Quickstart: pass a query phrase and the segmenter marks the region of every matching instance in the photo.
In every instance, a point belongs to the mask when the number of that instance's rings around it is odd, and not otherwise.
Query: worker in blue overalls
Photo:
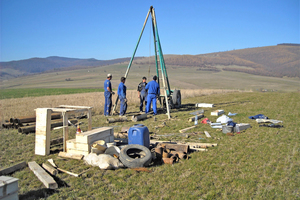
[[[104,93],[105,99],[104,112],[104,116],[109,116],[111,111],[112,103],[112,95],[115,94],[112,90],[111,84],[110,80],[112,79],[112,74],[107,74],[107,78],[104,82],[104,88],[105,92]]]
[[[148,113],[150,109],[151,105],[151,101],[152,103],[153,115],[157,115],[157,105],[156,100],[157,102],[157,97],[160,93],[160,89],[159,85],[156,81],[157,79],[157,75],[153,76],[153,80],[148,83],[145,88],[147,90],[148,90],[147,102],[146,113]]]
[[[145,88],[147,84],[147,78],[145,77],[143,77],[142,80],[141,84],[140,82],[137,89],[138,93],[138,97],[140,100],[140,112],[143,112],[143,106],[145,100],[145,107],[146,109],[147,101],[147,90]]]
[[[126,92],[126,88],[125,83],[126,79],[125,77],[121,77],[121,81],[118,87],[118,93],[120,101],[120,116],[121,116],[125,115],[127,108],[127,103]]]

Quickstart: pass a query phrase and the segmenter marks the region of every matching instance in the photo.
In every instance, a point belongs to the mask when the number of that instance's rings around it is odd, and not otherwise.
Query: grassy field
[[[300,92],[274,92],[270,93],[252,92],[232,92],[224,93],[189,96],[183,99],[184,108],[172,110],[172,120],[168,120],[165,114],[158,115],[156,121],[150,118],[141,122],[147,126],[152,134],[166,140],[172,140],[219,143],[217,147],[211,148],[206,152],[198,152],[190,154],[191,158],[172,165],[154,165],[149,167],[152,173],[134,171],[130,169],[104,170],[86,165],[82,161],[65,159],[59,159],[56,154],[62,149],[62,145],[51,146],[51,156],[40,156],[34,155],[35,134],[21,135],[14,130],[1,130],[0,135],[1,144],[0,167],[6,167],[21,161],[35,161],[40,164],[52,157],[58,166],[69,171],[76,173],[89,169],[82,177],[76,178],[63,173],[58,174],[56,178],[60,187],[56,190],[45,189],[43,185],[33,174],[29,168],[13,173],[13,177],[19,178],[19,191],[20,199],[141,199],[300,199],[300,140],[299,131]],[[250,123],[252,127],[234,136],[229,136],[207,125],[200,124],[190,132],[208,131],[214,137],[207,139],[204,134],[192,135],[188,138],[178,132],[179,130],[194,125],[186,120],[196,108],[187,105],[201,102],[214,103],[216,108],[205,108],[205,116],[212,121],[216,121],[217,117],[209,115],[211,111],[217,109],[224,109],[226,114],[230,111],[239,115],[232,117],[236,123]],[[282,120],[284,127],[280,129],[263,127],[259,127],[255,121],[248,119],[248,116],[263,114],[272,119]],[[105,122],[106,118],[98,113],[94,113],[92,123],[93,127],[108,126]],[[120,131],[123,126],[132,126],[133,122],[111,124],[116,132]],[[138,104],[130,104],[128,112],[129,116],[138,110]],[[61,130],[56,130],[51,132],[51,139],[63,136]],[[165,121],[167,126],[158,129],[154,127]],[[75,129],[70,128],[71,138],[75,136]],[[83,94],[79,94],[83,96],[80,100],[84,101],[90,98]],[[84,119],[85,124],[81,127],[85,132],[87,128],[87,123]],[[177,133],[168,137],[163,137],[173,133]]]
[[[272,91],[299,91],[300,79],[298,78],[280,78],[261,76],[252,75],[244,73],[224,71],[216,72],[202,71],[198,71],[196,67],[167,66],[167,70],[171,88],[188,89],[229,89],[250,90],[257,91],[255,90],[266,89]],[[30,76],[25,76],[14,79],[0,81],[0,89],[9,89],[46,88],[103,88],[103,83],[108,73],[113,74],[112,85],[113,89],[117,89],[121,77],[125,75],[128,63],[123,63],[125,64],[112,65],[93,68],[47,73],[38,74]],[[128,75],[126,82],[126,86],[130,89],[136,90],[137,86],[144,76],[148,77],[148,81],[150,81],[152,76],[156,73],[155,66],[133,64]],[[222,66],[215,66],[218,68],[222,68]],[[73,81],[66,81],[66,79],[70,79]],[[231,66],[236,68],[238,66]]]
[[[52,95],[71,94],[83,93],[94,92],[102,92],[105,90],[101,89],[95,89],[87,88],[89,89],[81,88],[29,88],[26,89],[6,89],[0,90],[0,99],[22,98],[25,97],[32,97],[47,96]]]

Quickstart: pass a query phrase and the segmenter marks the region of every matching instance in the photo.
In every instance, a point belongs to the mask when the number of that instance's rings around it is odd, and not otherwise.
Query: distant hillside
[[[281,77],[285,76],[292,77],[300,77],[300,46],[297,44],[281,44],[274,46],[252,48],[207,54],[195,55],[167,55],[164,57],[166,65],[190,67],[196,67],[200,70],[209,71],[215,71],[217,72],[221,70],[235,71],[265,76]],[[144,58],[144,59],[134,62],[138,64],[144,64],[149,62],[149,59]],[[150,63],[154,64],[155,60],[151,59]]]
[[[47,71],[57,70],[61,70],[66,68],[70,69],[74,68],[93,67],[114,64],[119,63],[126,62],[130,60],[130,58],[124,58],[109,60],[97,60],[92,58],[90,59],[64,58],[66,57],[51,56],[46,58],[33,58],[24,60],[5,62],[0,62],[1,69],[0,74],[0,78],[11,78],[16,77],[21,75],[25,75],[44,72]]]
[[[287,76],[288,77],[300,77],[300,44],[283,44],[285,43],[275,46],[261,47],[213,53],[196,55],[164,55],[166,65],[176,67],[195,67],[199,70],[208,71],[213,71],[217,72],[222,70],[227,71],[234,71],[247,73],[257,75],[279,77]],[[81,59],[52,56],[53,57],[41,58],[33,58],[24,60],[7,62],[0,62],[1,69],[0,74],[0,78],[11,78],[29,74],[38,73],[49,71],[67,70],[108,65],[125,62],[129,62],[130,58],[123,58],[111,60]],[[149,57],[140,58],[136,57],[134,61],[135,64],[149,64]],[[155,61],[152,56],[150,59],[150,63],[154,65]]]

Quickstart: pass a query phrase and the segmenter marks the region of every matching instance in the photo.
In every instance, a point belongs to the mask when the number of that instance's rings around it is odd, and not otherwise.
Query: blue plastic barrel
[[[150,147],[150,140],[149,131],[147,127],[145,125],[141,124],[136,124],[131,127],[130,128],[128,132],[128,144],[137,144],[142,145],[148,148]]]

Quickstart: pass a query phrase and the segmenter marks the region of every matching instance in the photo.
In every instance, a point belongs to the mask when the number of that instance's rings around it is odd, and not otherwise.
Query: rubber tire
[[[149,165],[152,160],[152,155],[150,151],[147,147],[141,145],[135,144],[130,144],[132,145],[128,145],[121,149],[121,151],[119,155],[119,158],[120,160],[126,167],[131,168],[145,167]],[[135,159],[129,156],[128,153],[129,151],[133,152],[136,151],[137,153],[142,152],[146,155],[145,156],[141,158],[137,158]]]
[[[174,103],[173,105],[172,96],[170,100],[168,100],[168,103],[171,109],[175,108]],[[164,97],[163,104],[163,109],[166,109],[166,102]]]
[[[174,90],[172,96],[173,105],[177,107],[181,107],[181,95],[180,90]]]

